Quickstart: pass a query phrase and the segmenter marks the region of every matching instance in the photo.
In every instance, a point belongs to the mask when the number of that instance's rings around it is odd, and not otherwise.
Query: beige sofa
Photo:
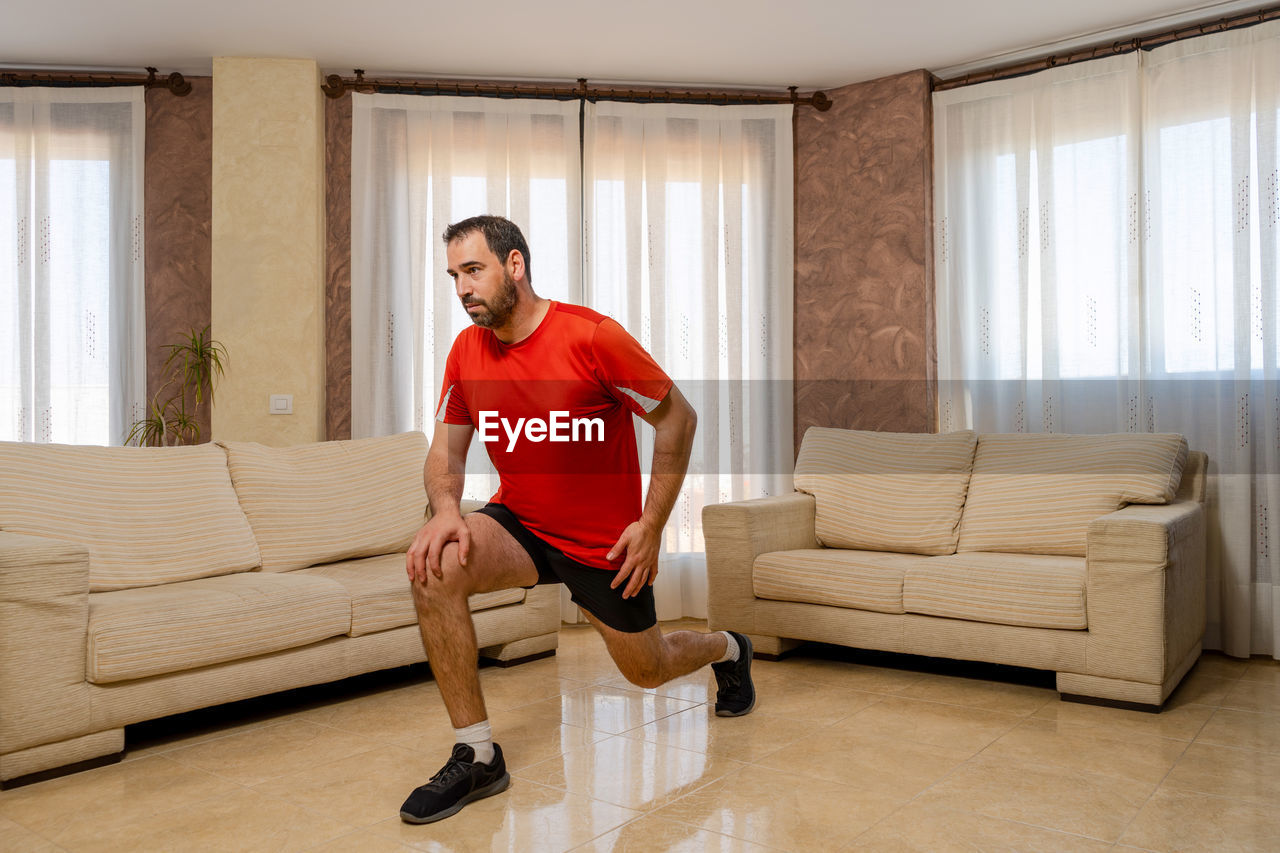
[[[1199,656],[1204,627],[1205,455],[1188,452],[1182,436],[1158,434],[1058,435],[895,434],[812,428],[806,433],[796,465],[794,494],[705,507],[710,627],[749,633],[759,654],[782,655],[802,640],[929,656],[985,661],[1054,671],[1062,697],[1158,709]]]
[[[383,438],[274,449],[247,443],[144,449],[0,443],[0,767],[0,782],[120,753],[129,723],[425,660],[404,568],[404,553],[424,519],[426,500],[421,475],[428,440],[419,432]],[[471,601],[482,655],[509,662],[554,652],[560,620],[558,588],[546,586],[479,595]]]

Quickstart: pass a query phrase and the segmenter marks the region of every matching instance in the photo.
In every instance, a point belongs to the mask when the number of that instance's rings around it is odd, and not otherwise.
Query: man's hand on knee
[[[621,594],[624,599],[633,597],[639,593],[645,584],[653,585],[658,573],[659,532],[637,520],[628,526],[605,558],[613,561],[625,555],[624,562],[618,569],[610,587],[616,589],[625,582],[626,586]]]
[[[438,579],[443,579],[443,571],[441,567],[441,555],[446,545],[451,542],[458,542],[458,562],[466,566],[471,540],[470,529],[460,514],[447,512],[434,515],[418,532],[406,556],[406,571],[411,581],[426,583],[428,570]]]

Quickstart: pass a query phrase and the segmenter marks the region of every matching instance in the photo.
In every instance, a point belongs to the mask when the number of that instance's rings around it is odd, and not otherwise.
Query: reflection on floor
[[[779,662],[755,662],[758,709],[748,717],[720,719],[710,711],[715,688],[707,670],[653,690],[637,689],[621,679],[591,628],[565,627],[556,657],[481,673],[492,723],[514,778],[510,789],[436,825],[408,826],[396,814],[406,794],[441,767],[453,738],[436,686],[422,667],[130,728],[127,758],[119,764],[0,793],[0,849],[7,851],[173,850],[372,851],[415,850],[1047,850],[1276,850],[1280,817],[1280,663],[1205,655],[1160,715],[1061,703],[1042,673],[966,667],[943,670],[921,659],[859,657],[823,648]],[[701,624],[666,624],[667,631]]]

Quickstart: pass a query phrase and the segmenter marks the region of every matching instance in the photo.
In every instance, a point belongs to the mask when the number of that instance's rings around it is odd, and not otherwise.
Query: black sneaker
[[[738,642],[739,651],[738,660],[721,662],[712,665],[718,688],[715,707],[716,715],[724,717],[741,716],[748,713],[754,708],[756,697],[750,674],[752,658],[752,644],[748,637],[737,632],[729,631],[728,633]]]
[[[402,806],[400,814],[403,821],[414,824],[425,824],[446,818],[460,811],[467,803],[505,791],[510,782],[500,747],[494,743],[494,757],[489,764],[476,763],[474,749],[468,745],[459,743],[454,746],[451,757],[441,770],[434,775],[428,783],[415,789]]]

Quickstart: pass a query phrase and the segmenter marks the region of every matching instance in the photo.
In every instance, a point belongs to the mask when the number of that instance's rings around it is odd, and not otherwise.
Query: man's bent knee
[[[466,598],[469,594],[470,578],[465,568],[461,566],[458,557],[458,547],[456,542],[450,542],[443,549],[440,558],[440,566],[442,577],[437,577],[428,565],[426,581],[411,580],[411,590],[415,603],[420,608],[427,607],[437,599],[455,599],[459,597]]]
[[[666,682],[661,661],[657,659],[650,659],[633,658],[623,654],[615,656],[615,661],[624,677],[631,683],[641,688],[657,688]]]
[[[643,668],[628,671],[624,670],[623,673],[629,682],[636,686],[647,689],[652,688],[656,688],[664,684],[666,680],[662,676],[661,671],[656,669]]]

